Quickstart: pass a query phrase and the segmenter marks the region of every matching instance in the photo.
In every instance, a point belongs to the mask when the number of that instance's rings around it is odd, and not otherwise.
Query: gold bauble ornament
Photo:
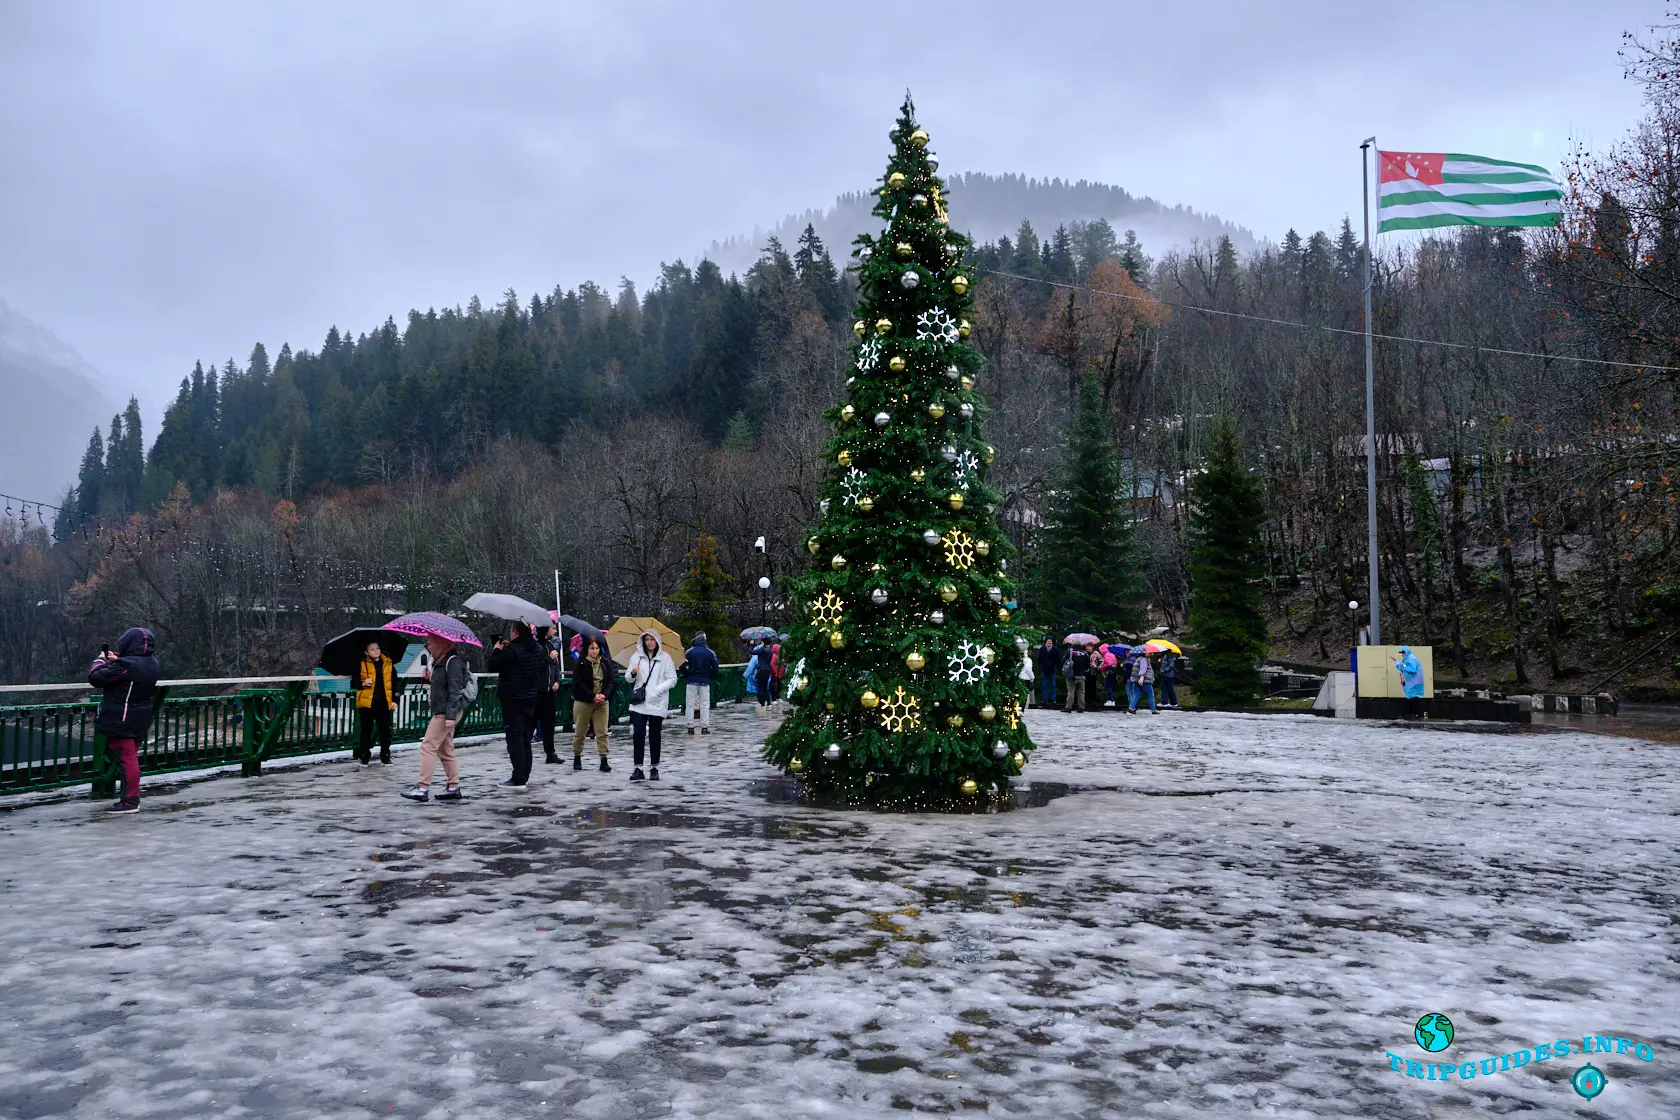
[[[958,332],[961,337],[966,338],[971,334],[972,328],[971,324],[966,319],[959,322]]]
[[[830,632],[828,639],[832,648],[839,649],[844,648],[845,644],[845,638],[842,631],[836,630]]]
[[[908,668],[913,672],[920,672],[926,665],[926,658],[918,651],[913,650],[906,656],[905,661]]]
[[[807,540],[807,546],[811,554],[815,555],[818,551],[820,546],[817,537],[813,536]]]
[[[952,510],[959,510],[963,508],[964,502],[964,496],[959,492],[951,492],[948,496],[948,504]]]
[[[952,729],[960,729],[964,723],[963,715],[955,713],[947,717],[947,726]]]
[[[996,714],[996,710],[994,706],[990,704],[986,704],[980,710],[978,714],[983,721],[989,722],[995,719]]]
[[[876,573],[880,572],[884,570],[884,566],[878,562],[871,563],[871,572]]]
[[[807,686],[809,682],[808,677],[800,676],[794,680],[794,689],[797,691],[803,691]]]
[[[898,256],[902,258],[908,258],[912,256],[914,251],[912,245],[907,242],[897,242],[895,246],[895,251]]]
[[[929,142],[930,138],[927,132],[918,128],[911,133],[908,139],[910,144],[917,149],[925,148]]]
[[[980,652],[982,660],[987,666],[992,665],[995,660],[995,653],[990,646],[982,648]]]
[[[985,463],[990,464],[995,460],[996,454],[996,450],[994,446],[987,444],[982,453],[982,458]]]
[[[954,584],[948,581],[942,581],[938,588],[938,592],[942,600],[946,602],[953,602],[958,596],[958,591]]]
[[[859,497],[857,505],[860,511],[867,513],[872,511],[875,505],[873,498],[867,495]]]
[[[960,383],[964,391],[972,391],[975,383],[971,377],[965,375],[961,378]]]
[[[855,322],[853,327],[854,333],[857,337],[862,338],[867,334],[868,326],[864,321],[860,320]]]
[[[974,549],[978,555],[984,557],[989,555],[990,549],[989,541],[979,540],[974,543]]]
[[[850,422],[855,416],[855,407],[847,403],[840,411],[840,417],[843,422]]]
[[[1021,770],[1025,766],[1027,759],[1023,752],[1016,751],[1010,758],[1017,771]]]
[[[913,470],[910,475],[911,480],[916,483],[921,483],[925,480],[926,474],[925,470],[918,467]]]
[[[835,704],[831,701],[825,701],[824,706],[826,711],[831,713],[835,711]]]
[[[927,410],[930,416],[935,420],[942,419],[945,414],[945,407],[940,402],[933,402],[928,405]]]
[[[964,779],[959,787],[962,794],[969,797],[975,796],[979,790],[978,784],[972,779]]]
[[[860,697],[860,703],[863,708],[868,709],[873,709],[879,706],[880,702],[879,696],[871,690],[865,690]]]
[[[1011,616],[1010,611],[1005,607],[1000,607],[997,612],[997,617],[1000,622],[1008,622]]]
[[[850,466],[852,462],[852,455],[848,449],[842,449],[837,456],[837,462],[839,466],[844,467]]]
[[[803,771],[804,766],[801,760],[796,758],[791,760],[788,765],[789,771],[794,774],[798,774]]]
[[[888,177],[887,182],[889,187],[893,189],[897,189],[903,186],[906,178],[902,172],[893,171]]]
[[[969,282],[967,278],[961,274],[952,279],[951,286],[954,292],[959,295],[965,294],[969,286]]]
[[[876,321],[875,328],[878,334],[884,335],[890,332],[892,328],[892,321],[884,317]]]
[[[835,554],[831,561],[831,565],[832,569],[837,571],[845,568],[847,564],[846,558],[840,554]]]
[[[892,372],[899,373],[904,372],[907,367],[905,359],[901,356],[896,355],[889,359],[888,367]]]

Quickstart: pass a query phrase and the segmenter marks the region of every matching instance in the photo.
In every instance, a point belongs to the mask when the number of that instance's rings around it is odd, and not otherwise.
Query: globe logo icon
[[[1571,1080],[1572,1086],[1581,1097],[1590,1100],[1602,1093],[1606,1085],[1606,1078],[1598,1068],[1589,1063],[1576,1071]]]
[[[1414,1029],[1414,1037],[1418,1045],[1427,1052],[1437,1053],[1446,1049],[1452,1042],[1455,1036],[1454,1026],[1446,1015],[1439,1013],[1429,1013],[1417,1020]]]

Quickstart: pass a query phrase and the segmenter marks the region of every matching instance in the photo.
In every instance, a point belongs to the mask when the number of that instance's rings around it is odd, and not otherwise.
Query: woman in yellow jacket
[[[394,668],[392,659],[383,654],[378,642],[369,642],[358,669],[356,701],[359,730],[359,747],[355,755],[364,766],[370,764],[373,737],[377,728],[381,750],[380,762],[390,765],[393,719],[395,700],[393,688]]]

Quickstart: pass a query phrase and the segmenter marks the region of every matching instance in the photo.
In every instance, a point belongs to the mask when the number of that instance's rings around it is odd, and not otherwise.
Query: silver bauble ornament
[[[825,749],[824,754],[824,758],[831,762],[838,761],[841,757],[842,753],[842,749],[838,743],[831,743]]]
[[[911,203],[919,207],[927,205],[928,199],[926,195],[918,193],[912,196]]]
[[[963,402],[960,406],[959,410],[964,419],[972,418],[974,411],[973,403]]]
[[[824,499],[819,502],[819,511],[821,515],[826,515],[830,506],[829,500]]]
[[[958,452],[954,445],[948,444],[942,446],[940,451],[941,457],[947,461],[953,461],[957,458]]]
[[[1002,759],[1008,755],[1009,751],[1008,745],[1003,740],[997,740],[993,747],[993,753],[995,758]]]
[[[923,532],[922,538],[927,545],[932,546],[938,546],[941,542],[941,536],[936,530],[929,528]]]
[[[866,261],[870,259],[872,255],[872,248],[865,246],[858,250],[858,255],[861,260]]]
[[[915,289],[919,284],[921,279],[918,273],[914,270],[906,270],[900,277],[901,286],[907,289]]]
[[[987,593],[990,600],[994,602],[1001,602],[1003,597],[1001,587],[994,586],[989,588]]]
[[[878,427],[885,427],[890,421],[890,416],[887,412],[883,411],[877,413],[873,418],[874,425]]]
[[[884,606],[888,601],[889,596],[886,590],[878,588],[871,592],[871,600],[875,606]]]
[[[927,157],[927,161],[930,169],[936,171],[939,165],[939,161],[937,156],[930,153]]]
[[[930,620],[936,625],[943,625],[945,621],[945,615],[943,611],[936,609],[929,616]]]
[[[961,376],[961,371],[957,365],[953,364],[947,368],[946,375],[951,381],[957,381]]]

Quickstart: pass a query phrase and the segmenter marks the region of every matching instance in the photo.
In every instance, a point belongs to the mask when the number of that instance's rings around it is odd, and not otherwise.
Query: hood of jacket
[[[154,634],[148,629],[136,627],[126,630],[117,641],[116,652],[119,656],[148,656],[154,653],[155,645]]]
[[[662,651],[662,644],[659,634],[651,629],[643,631],[637,640],[636,651],[645,655],[645,644],[643,639],[651,635],[655,642],[655,650],[651,657],[656,658]]]
[[[703,634],[699,634],[693,640],[692,645],[699,648],[709,648],[707,637]],[[656,633],[656,640],[658,636]]]
[[[1412,652],[1408,646],[1403,645],[1399,647],[1399,652],[1402,657],[1410,657]]]

